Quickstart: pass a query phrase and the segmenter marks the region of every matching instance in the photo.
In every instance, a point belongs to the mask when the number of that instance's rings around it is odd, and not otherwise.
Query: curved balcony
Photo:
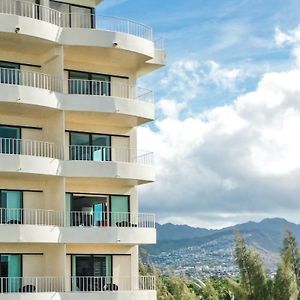
[[[153,214],[130,213],[118,212],[94,212],[74,211],[66,212],[40,209],[18,208],[0,208],[0,237],[1,242],[19,242],[42,243],[99,243],[140,244],[151,244],[156,242],[155,217]]]
[[[99,29],[109,31],[125,33],[147,39],[152,41],[152,28],[148,26],[129,19],[91,14],[73,13],[64,13],[50,8],[46,6],[40,5],[30,2],[19,0],[1,0],[0,11],[1,14],[15,15],[18,16],[25,17],[42,21],[64,28],[80,28]]]
[[[155,277],[151,276],[131,277],[110,276],[104,277],[77,277],[73,276],[69,278],[61,276],[63,277],[0,277],[0,294],[2,299],[23,299],[27,300],[38,299],[57,299],[68,300],[73,299],[78,300],[80,299],[95,300],[100,298],[106,300],[115,300],[119,299],[130,300],[156,300],[156,292]]]
[[[78,111],[121,114],[136,119],[138,124],[141,124],[154,119],[155,111],[153,102],[153,92],[148,89],[128,84],[123,84],[116,82],[108,82],[92,80],[69,79],[67,83],[67,88],[63,92],[64,81],[54,76],[37,72],[16,69],[0,68],[0,102],[7,103],[20,103],[51,108],[62,109],[68,111]]]
[[[110,48],[115,51],[118,50],[124,50],[145,56],[140,58],[145,62],[155,57],[155,40],[153,39],[152,28],[132,20],[122,18],[80,13],[66,13],[55,10],[48,7],[21,0],[1,0],[0,11],[2,21],[1,23],[8,26],[0,26],[0,32],[24,34],[24,35],[47,40],[50,42],[73,46],[87,46],[103,48]],[[76,34],[73,33],[76,29]]]
[[[69,154],[68,160],[64,161],[64,174],[68,177],[111,178],[133,180],[138,183],[145,183],[155,181],[155,174],[153,166],[153,153],[151,152],[128,148],[122,148],[98,146],[93,146],[71,145],[68,152]],[[84,174],[82,174],[82,170],[84,170]]]
[[[27,140],[4,138],[0,138],[0,172],[37,174],[44,175],[72,177],[101,178],[107,178],[125,180],[131,180],[137,183],[145,183],[154,181],[155,177],[153,165],[153,153],[134,149],[97,146],[92,146],[70,145],[66,150],[64,146],[42,141]]]

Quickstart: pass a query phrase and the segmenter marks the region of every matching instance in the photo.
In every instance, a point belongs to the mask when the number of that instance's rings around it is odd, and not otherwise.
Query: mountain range
[[[196,246],[201,246],[212,241],[216,242],[220,239],[227,237],[231,240],[235,233],[239,232],[245,236],[247,244],[273,252],[278,253],[281,249],[284,232],[287,228],[295,235],[298,241],[300,241],[300,225],[288,222],[287,220],[278,218],[273,218],[271,219],[265,219],[260,222],[249,222],[217,230],[211,230],[203,228],[197,228],[186,225],[176,225],[169,223],[161,225],[162,224],[157,224],[157,244],[148,246],[146,249],[148,253],[156,255],[162,252],[169,252],[175,250]]]

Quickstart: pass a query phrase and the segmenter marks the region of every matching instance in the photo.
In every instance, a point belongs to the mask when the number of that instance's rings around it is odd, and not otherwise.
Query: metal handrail
[[[32,293],[55,292],[65,292],[65,277],[0,277],[0,293]]]
[[[143,38],[152,41],[153,37],[151,27],[135,21],[125,18],[108,16],[91,14],[73,13],[62,13],[62,18],[61,27],[70,28],[92,28],[104,30],[108,31],[125,33]]]
[[[47,226],[70,227],[108,227],[131,228],[155,228],[156,225],[155,220],[155,215],[151,214],[126,212],[102,212],[70,211],[59,211],[42,209],[20,208],[0,208],[0,225],[28,225]]]
[[[155,277],[153,276],[145,276],[136,278],[134,277],[104,276],[106,277],[84,276],[72,276],[71,279],[72,284],[71,288],[73,292],[79,291],[82,292],[95,292],[120,291],[151,290],[156,290]]]
[[[68,94],[103,96],[107,96],[118,97],[153,103],[153,92],[149,89],[144,88],[133,85],[107,81],[88,80],[76,79],[68,79]],[[54,76],[38,72],[17,69],[5,68],[0,68],[0,84],[19,85],[45,89],[57,92],[63,93],[63,84],[64,80]]]
[[[64,160],[80,160],[87,161],[106,162],[110,161],[132,163],[145,164],[149,165],[153,164],[153,152],[139,150],[132,148],[121,148],[101,146],[72,145],[68,146],[68,158],[64,152],[64,147],[56,144],[43,141],[30,140],[24,139],[0,138],[0,154],[15,155],[21,155],[43,157]]]
[[[63,81],[59,78],[54,76],[38,72],[24,70],[7,68],[0,68],[0,84],[18,85],[27,86],[38,88],[45,89],[57,92],[62,92]]]
[[[22,139],[0,138],[0,154],[21,155],[33,156],[50,158],[59,159],[63,159],[63,148],[53,143],[42,141]]]
[[[153,103],[153,92],[149,89],[144,88],[133,85],[115,82],[107,81],[90,80],[76,79],[68,79],[68,93],[71,94],[82,95],[105,96],[111,96],[116,97],[125,98],[147,102]]]
[[[154,214],[137,213],[127,212],[95,212],[75,211],[66,212],[66,219],[67,223],[66,226],[102,227],[109,227],[132,228],[156,228],[155,218]]]
[[[98,29],[129,34],[153,41],[153,36],[151,27],[129,19],[117,17],[91,14],[71,13],[64,13],[45,6],[21,0],[0,0],[0,13],[32,18],[47,22],[60,27],[69,28],[85,28]]]
[[[153,164],[153,152],[146,151],[142,151],[134,148],[120,148],[105,146],[100,146],[78,145],[69,145],[69,160],[97,161],[106,162],[110,161],[132,163],[145,164],[149,165]]]
[[[133,277],[109,276],[98,277],[94,276],[89,276],[85,277],[81,276],[72,276],[68,278],[66,277],[0,277],[0,294],[15,293],[27,293],[68,292],[110,292],[125,291],[156,290],[155,277],[151,276]],[[70,282],[72,287],[66,287]]]

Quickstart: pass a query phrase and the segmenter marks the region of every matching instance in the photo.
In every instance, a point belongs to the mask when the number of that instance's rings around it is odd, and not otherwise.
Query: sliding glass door
[[[102,195],[77,194],[76,194],[67,194],[66,198],[66,202],[67,211],[70,211],[70,217],[67,223],[72,226],[107,226],[108,222],[107,221],[107,214],[108,196]]]
[[[0,154],[20,154],[21,152],[21,144],[20,140],[21,136],[21,129],[17,127],[9,126],[0,126]]]
[[[93,147],[93,160],[96,161],[110,161],[111,159],[111,148],[110,136],[96,134],[92,134],[91,138]]]
[[[111,96],[110,76],[106,75],[85,72],[75,71],[69,71],[69,94],[90,95],[107,96]]]
[[[22,270],[21,266],[22,264],[22,259],[21,255],[15,254],[0,254],[0,292],[4,293],[9,292],[19,292],[21,287],[21,282]]]
[[[62,13],[63,22],[63,26],[65,27],[88,28],[94,28],[95,24],[94,20],[93,9],[88,7],[86,7],[79,5],[69,4],[57,1],[50,0],[50,8],[51,8],[58,11]]]
[[[106,161],[111,161],[111,140],[110,136],[105,135],[84,133],[70,132],[70,160],[83,160]]]
[[[20,74],[19,69],[20,71],[20,65],[15,63],[7,62],[0,61],[0,83],[5,84],[13,84],[18,85],[20,82]]]
[[[21,210],[23,206],[23,202],[22,198],[23,194],[21,191],[16,191],[0,190],[0,224],[21,224],[22,222],[22,212]]]
[[[112,226],[125,227],[126,227],[130,226],[130,222],[129,205],[129,196],[111,196],[110,204],[111,224]]]
[[[106,285],[111,283],[112,269],[112,255],[72,255],[72,291],[102,291]]]

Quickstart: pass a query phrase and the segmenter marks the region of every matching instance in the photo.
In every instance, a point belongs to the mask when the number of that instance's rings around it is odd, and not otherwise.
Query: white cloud
[[[177,107],[175,103],[166,101],[161,104],[167,118],[155,122],[155,130],[147,127],[139,129],[139,139],[142,146],[156,152],[157,174],[157,182],[142,188],[144,209],[157,212],[161,220],[184,220],[195,225],[198,219],[198,225],[204,224],[208,218],[218,219],[218,224],[227,224],[241,221],[241,214],[255,220],[259,216],[276,215],[288,218],[294,210],[300,209],[300,184],[300,131],[300,70],[296,69],[280,73],[268,73],[263,76],[255,91],[239,96],[232,104],[215,108],[199,115],[194,115],[182,120],[177,119],[181,106]],[[226,215],[223,223],[219,221]]]
[[[234,89],[239,76],[241,76],[241,70],[236,68],[230,69],[221,68],[220,65],[213,61],[207,62],[210,66],[210,68],[207,79],[210,80],[215,83],[218,87],[222,87],[228,89]]]
[[[285,44],[291,44],[298,43],[300,40],[300,26],[298,26],[298,27],[294,29],[289,31],[286,33],[280,30],[281,29],[277,27],[275,30],[275,40],[277,44],[281,46]]]
[[[292,46],[292,54],[294,57],[298,66],[300,66],[300,25],[294,29],[289,31],[286,33],[282,31],[277,27],[275,31],[275,41],[279,46],[283,46],[288,45]]]
[[[209,85],[220,89],[229,90],[234,90],[239,82],[245,78],[245,74],[238,68],[224,68],[214,61],[209,61],[201,63],[197,60],[187,60],[183,59],[178,61],[177,61],[170,66],[165,77],[160,82],[166,93],[168,96],[175,98],[181,97],[182,101],[188,101],[197,98],[201,94],[203,87],[207,87]]]
[[[186,103],[180,102],[175,101],[177,100],[164,99],[162,99],[157,103],[156,107],[161,110],[164,116],[170,118],[178,118],[179,115],[182,110],[186,107]]]

